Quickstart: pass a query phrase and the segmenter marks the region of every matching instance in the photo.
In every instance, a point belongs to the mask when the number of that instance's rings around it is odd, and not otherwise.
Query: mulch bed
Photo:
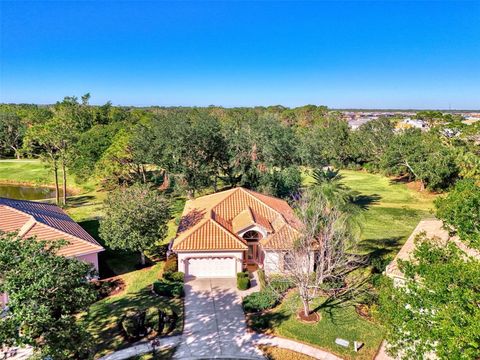
[[[371,321],[373,320],[369,310],[369,308],[367,305],[363,304],[360,304],[355,306],[355,309],[358,315],[366,319]]]
[[[123,279],[119,277],[110,278],[99,280],[94,281],[93,283],[95,287],[98,292],[99,300],[111,296],[116,295],[124,291],[126,285]]]
[[[319,321],[320,321],[321,317],[317,312],[312,312],[307,316],[305,316],[303,308],[297,311],[297,319],[302,322],[309,323],[315,323]]]

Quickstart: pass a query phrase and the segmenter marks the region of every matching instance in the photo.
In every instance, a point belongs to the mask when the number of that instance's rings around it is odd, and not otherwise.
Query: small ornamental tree
[[[130,187],[122,187],[111,192],[104,203],[105,216],[100,222],[100,235],[105,242],[110,248],[134,251],[138,251],[141,256],[141,264],[144,265],[145,261],[144,251],[152,247],[156,241],[163,239],[167,231],[167,223],[170,218],[170,205],[168,201],[155,190],[150,189],[149,185],[141,184],[136,184]]]
[[[303,306],[303,315],[308,316],[311,311],[311,302],[322,295],[320,290],[327,283],[340,283],[345,284],[346,276],[364,262],[364,258],[355,254],[355,250],[358,239],[357,234],[352,227],[352,223],[349,214],[330,204],[316,188],[310,188],[304,192],[301,198],[295,202],[295,207],[300,223],[298,236],[288,250],[278,250],[277,255],[280,260],[275,271],[285,276],[298,290]],[[348,285],[353,285],[353,278]]]
[[[380,292],[381,315],[387,330],[386,339],[391,353],[403,359],[424,359],[434,354],[440,359],[480,359],[480,261],[468,257],[453,243],[441,246],[431,239],[419,238],[411,261],[399,261],[399,267],[405,276],[405,285],[395,287],[389,279],[383,286]]]
[[[457,232],[462,241],[475,248],[480,249],[480,186],[472,179],[462,180],[457,182],[454,188],[446,197],[437,199],[435,203],[437,209],[436,214],[451,230]]]
[[[0,237],[0,293],[7,293],[9,298],[8,310],[0,319],[0,343],[4,346],[16,346],[31,345],[39,358],[57,360],[90,358],[90,349],[89,336],[76,319],[76,314],[87,309],[96,299],[96,294],[88,279],[95,274],[90,265],[77,260],[56,255],[59,249],[67,243],[62,241],[48,242],[37,240],[33,238],[21,239],[14,233],[2,233]]]

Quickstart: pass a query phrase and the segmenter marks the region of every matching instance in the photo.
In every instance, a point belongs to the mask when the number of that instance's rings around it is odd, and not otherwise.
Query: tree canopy
[[[439,359],[477,359],[480,355],[480,261],[467,257],[453,242],[446,245],[438,244],[433,240],[419,238],[411,261],[400,261],[399,266],[406,279],[405,286],[394,286],[390,281],[384,285],[380,293],[380,312],[387,330],[386,338],[391,352],[403,359],[424,359],[429,355],[435,354]]]
[[[158,241],[162,241],[167,231],[167,223],[170,218],[170,206],[169,201],[159,194],[156,190],[152,190],[149,185],[137,183],[129,187],[121,187],[110,192],[104,203],[105,216],[100,220],[100,235],[107,245],[113,249],[119,249],[139,252],[141,255],[141,262],[145,265],[144,251],[149,249]]]
[[[437,217],[443,220],[446,225],[449,226],[451,231],[456,231],[462,240],[473,247],[480,249],[480,188],[473,179],[466,179],[457,182],[453,189],[447,196],[437,199],[435,203]]]
[[[8,310],[4,317],[0,318],[0,343],[7,346],[31,345],[41,357],[55,360],[88,358],[90,354],[88,335],[76,320],[76,314],[88,308],[96,299],[96,294],[89,280],[95,274],[90,265],[78,260],[56,255],[57,251],[67,243],[60,241],[51,242],[41,241],[34,238],[21,239],[14,233],[0,234],[0,293],[7,292],[9,299]]]

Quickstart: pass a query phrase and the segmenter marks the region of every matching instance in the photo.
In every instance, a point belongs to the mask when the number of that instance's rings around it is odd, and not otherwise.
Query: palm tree
[[[333,205],[341,207],[345,210],[353,205],[357,195],[357,193],[346,186],[341,182],[342,178],[338,170],[330,169],[317,169],[313,170],[312,176],[314,180],[313,185],[324,197],[329,202]]]

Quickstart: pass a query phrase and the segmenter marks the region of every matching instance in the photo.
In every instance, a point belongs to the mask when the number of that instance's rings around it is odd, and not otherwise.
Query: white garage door
[[[186,275],[190,276],[201,277],[236,277],[236,260],[233,258],[200,257],[198,258],[190,258],[186,266]]]

